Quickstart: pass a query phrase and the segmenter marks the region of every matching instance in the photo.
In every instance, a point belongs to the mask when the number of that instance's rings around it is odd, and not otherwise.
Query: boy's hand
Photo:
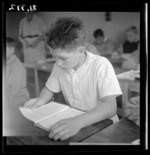
[[[24,106],[27,108],[29,108],[34,109],[41,106],[45,104],[46,103],[39,101],[41,100],[36,99],[32,99],[30,100],[26,103],[25,104]]]
[[[79,119],[77,118],[79,117],[72,117],[74,118],[65,119],[58,122],[51,127],[51,130],[48,136],[50,137],[48,138],[53,138],[55,140],[59,140],[57,139],[64,140],[68,139],[68,138],[73,136],[79,132],[79,131],[82,127],[81,128],[81,123]]]

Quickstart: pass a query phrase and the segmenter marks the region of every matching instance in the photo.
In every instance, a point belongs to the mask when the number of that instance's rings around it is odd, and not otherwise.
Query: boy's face
[[[99,44],[103,42],[104,41],[104,37],[101,37],[99,36],[95,38],[96,42]]]
[[[6,56],[8,60],[14,53],[15,49],[15,47],[12,47],[8,46],[6,48]]]
[[[77,48],[72,50],[68,52],[68,50],[64,49],[50,49],[50,51],[52,55],[52,56],[56,58],[56,63],[59,68],[60,66],[60,68],[65,70],[66,69],[74,69],[79,65],[81,58],[82,54],[83,54],[80,49],[80,47]]]

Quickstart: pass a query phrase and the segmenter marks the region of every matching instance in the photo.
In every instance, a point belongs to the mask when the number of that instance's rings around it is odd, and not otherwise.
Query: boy
[[[99,55],[106,56],[110,56],[114,50],[114,44],[112,40],[106,37],[105,36],[103,30],[99,29],[96,29],[93,34],[93,36],[95,39],[95,40],[93,44],[97,49],[97,50],[99,53]]]
[[[25,68],[18,58],[16,57],[14,53],[15,49],[15,40],[11,38],[6,38],[6,76],[4,80],[5,84],[4,95],[4,105],[3,103],[4,111],[4,135],[9,136],[13,136],[11,135],[17,134],[18,126],[15,125],[18,124],[19,126],[19,119],[20,115],[18,115],[19,112],[18,107],[19,105],[23,105],[28,99],[29,101],[29,95],[28,91],[26,87],[26,72]]]
[[[113,69],[111,65],[107,59],[103,57],[98,56],[88,52],[84,46],[85,36],[84,26],[82,22],[78,18],[72,17],[60,17],[52,26],[48,33],[47,38],[47,42],[50,48],[51,54],[56,58],[56,62],[54,66],[53,70],[42,91],[39,97],[35,103],[31,104],[26,104],[25,107],[35,108],[43,105],[51,99],[52,99],[54,93],[62,91],[66,101],[70,106],[86,111],[87,112],[82,115],[60,121],[53,126],[52,127],[49,134],[49,137],[55,140],[64,140],[78,133],[81,128],[85,127],[108,118],[110,118],[116,115],[116,96],[120,95],[121,93],[120,87]]]

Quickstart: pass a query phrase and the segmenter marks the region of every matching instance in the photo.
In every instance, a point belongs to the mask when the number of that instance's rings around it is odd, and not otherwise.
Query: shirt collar
[[[86,56],[86,58],[84,62],[76,71],[73,69],[66,70],[69,72],[70,74],[71,72],[71,74],[76,72],[85,67],[89,64],[89,60],[91,60],[89,58],[91,53],[86,50],[85,52]]]

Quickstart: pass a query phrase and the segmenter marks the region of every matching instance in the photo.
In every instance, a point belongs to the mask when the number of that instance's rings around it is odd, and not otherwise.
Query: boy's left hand
[[[59,140],[57,139],[64,140],[68,139],[68,138],[73,136],[78,133],[81,128],[81,124],[79,119],[76,117],[72,117],[74,118],[65,119],[58,122],[52,126],[49,134],[49,138],[53,138],[55,140]]]

